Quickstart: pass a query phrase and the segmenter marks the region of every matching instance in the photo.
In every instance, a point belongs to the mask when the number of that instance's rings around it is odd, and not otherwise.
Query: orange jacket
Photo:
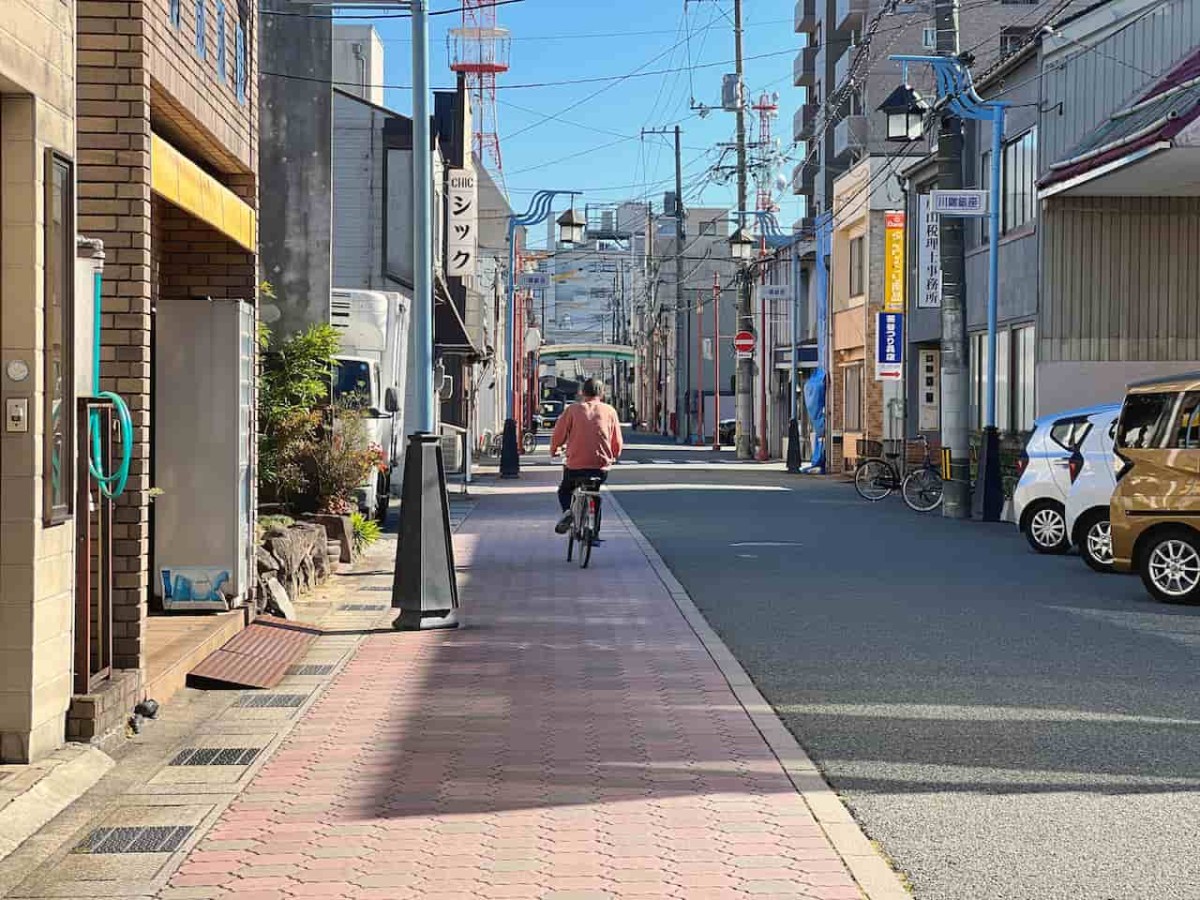
[[[557,420],[551,439],[551,454],[555,455],[565,445],[567,449],[566,467],[573,470],[582,469],[608,470],[621,455],[623,448],[623,440],[617,413],[612,406],[598,399],[579,401],[567,408]]]

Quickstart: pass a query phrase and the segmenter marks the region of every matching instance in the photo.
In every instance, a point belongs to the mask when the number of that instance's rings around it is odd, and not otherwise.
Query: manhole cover
[[[194,830],[194,826],[148,826],[101,828],[93,830],[72,852],[81,854],[165,853],[176,851]]]
[[[335,668],[334,664],[301,664],[290,667],[289,675],[296,676],[321,676],[331,674]]]
[[[173,766],[220,766],[229,765],[244,766],[250,764],[257,756],[261,752],[261,748],[185,748],[176,755],[168,765]]]
[[[293,694],[243,694],[234,705],[243,708],[268,708],[299,707],[307,699],[307,695]]]
[[[343,604],[338,606],[338,611],[359,612],[366,612],[381,611],[387,608],[385,605],[375,604],[360,604]]]

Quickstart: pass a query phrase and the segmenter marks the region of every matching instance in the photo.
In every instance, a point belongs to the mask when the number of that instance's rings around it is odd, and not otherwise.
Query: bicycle
[[[598,540],[602,506],[600,493],[601,479],[593,477],[577,485],[572,494],[571,506],[572,522],[567,534],[567,560],[572,561],[575,545],[579,543],[579,560],[581,568],[587,568],[590,562],[592,548]]]
[[[537,442],[536,432],[530,430],[524,430],[522,434],[522,442],[521,440],[522,453],[527,455],[533,453],[536,448]]]
[[[855,490],[862,498],[872,502],[877,502],[886,498],[895,490],[899,490],[906,505],[918,512],[929,512],[939,507],[943,500],[943,485],[940,471],[932,462],[927,436],[921,435],[916,440],[923,448],[923,461],[902,477],[892,460],[900,454],[887,454],[883,457],[870,457],[859,462],[855,471]]]

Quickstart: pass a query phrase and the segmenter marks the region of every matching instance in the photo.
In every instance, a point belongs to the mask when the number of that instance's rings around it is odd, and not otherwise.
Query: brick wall
[[[102,387],[118,392],[130,406],[135,432],[130,480],[114,514],[114,666],[139,669],[145,662],[144,630],[148,581],[150,459],[151,309],[156,290],[154,264],[158,247],[181,246],[192,277],[184,278],[176,268],[166,272],[165,290],[254,298],[255,255],[238,248],[206,227],[193,235],[187,215],[151,197],[150,148],[151,125],[174,145],[257,209],[257,116],[254,5],[245,3],[247,40],[246,100],[238,104],[234,85],[237,0],[227,2],[227,79],[217,78],[216,0],[206,0],[207,55],[201,60],[195,52],[195,4],[185,2],[178,29],[169,22],[169,0],[77,0],[78,67],[79,232],[103,240],[106,254],[101,357]]]

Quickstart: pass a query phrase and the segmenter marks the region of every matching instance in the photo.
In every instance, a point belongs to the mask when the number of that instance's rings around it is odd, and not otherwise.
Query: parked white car
[[[1066,525],[1067,531],[1085,563],[1095,571],[1111,572],[1113,559],[1109,512],[1109,505],[1116,483],[1113,449],[1116,425],[1122,407],[1114,405],[1089,417],[1091,426],[1077,452],[1081,457],[1065,502]]]
[[[1079,409],[1042,417],[1035,421],[1034,429],[1018,461],[1019,481],[1013,496],[1014,511],[1018,525],[1035,551],[1046,554],[1065,554],[1071,548],[1071,534],[1067,527],[1065,503],[1070,488],[1082,465],[1082,456],[1077,451],[1093,427],[1090,417],[1108,410],[1107,406]]]

